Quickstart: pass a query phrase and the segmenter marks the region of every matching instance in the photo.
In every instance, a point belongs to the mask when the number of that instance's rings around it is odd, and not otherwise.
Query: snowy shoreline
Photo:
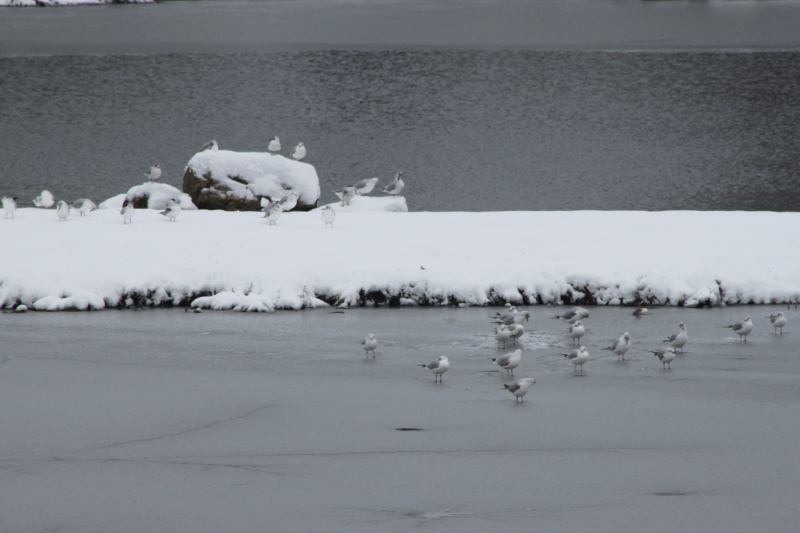
[[[800,247],[790,228],[800,226],[800,214],[769,212],[620,212],[608,211],[433,213],[339,212],[333,228],[325,228],[318,211],[284,213],[274,227],[255,212],[184,211],[174,224],[152,210],[138,210],[132,224],[124,225],[117,210],[103,209],[59,223],[53,210],[20,208],[13,219],[0,219],[0,238],[4,251],[0,269],[0,307],[10,310],[22,304],[33,310],[92,310],[108,308],[189,306],[202,308],[265,311],[337,305],[500,305],[506,302],[528,304],[667,305],[701,306],[794,303],[800,300]]]

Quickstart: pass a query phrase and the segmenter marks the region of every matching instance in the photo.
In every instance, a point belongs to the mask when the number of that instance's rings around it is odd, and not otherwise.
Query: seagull
[[[216,140],[211,140],[211,141],[207,143],[202,147],[201,151],[217,151],[220,149]]]
[[[342,206],[349,206],[352,199],[357,195],[357,191],[355,187],[345,187],[333,193],[340,198]]]
[[[513,370],[520,364],[522,351],[521,349],[518,349],[513,352],[504,355],[498,358],[489,358],[500,367],[506,370],[508,376],[513,376]]]
[[[276,154],[281,151],[281,146],[279,138],[275,135],[270,141],[268,145],[268,151],[272,153],[272,154]]]
[[[506,341],[511,338],[511,332],[506,325],[502,324],[495,328],[495,334],[494,336],[498,343],[502,342],[502,347],[505,348]]]
[[[518,311],[512,307],[509,312],[498,316],[495,323],[504,325],[509,326],[513,324],[521,324],[530,320],[530,313],[527,311]]]
[[[382,191],[395,197],[399,196],[402,192],[404,188],[404,182],[401,178],[403,172],[397,172],[393,181],[388,184]]]
[[[685,324],[681,322],[678,327],[679,327],[679,331],[673,334],[663,341],[670,343],[673,348],[680,348],[681,352],[683,352],[683,347],[688,341],[688,335]]]
[[[630,334],[626,331],[620,338],[615,341],[611,346],[607,348],[603,348],[603,350],[608,350],[618,355],[620,361],[625,361],[624,354],[630,349],[632,342]]]
[[[168,217],[169,221],[174,222],[182,210],[180,203],[175,199],[170,199],[167,203],[164,211],[160,212],[161,215]]]
[[[126,198],[123,203],[120,213],[123,216],[123,224],[132,223],[132,219],[135,213],[135,209],[132,201],[130,201]]]
[[[557,315],[553,318],[559,319],[563,319],[572,324],[589,316],[589,312],[585,308],[579,307],[573,307],[572,309],[561,315]]]
[[[585,346],[581,346],[578,348],[574,349],[568,354],[560,354],[567,358],[574,366],[576,372],[580,365],[580,371],[583,372],[583,364],[589,360],[589,354]]]
[[[5,211],[5,219],[9,218],[9,214],[13,220],[14,216],[17,207],[17,202],[16,204],[17,197],[2,197],[2,204]]]
[[[273,202],[280,206],[282,210],[286,212],[290,211],[295,208],[298,202],[299,197],[299,193],[294,190],[290,190],[289,192],[278,200]]]
[[[506,310],[507,311],[503,313],[497,312],[491,318],[501,322],[506,319],[515,315],[517,310],[515,306],[509,303],[505,304]]]
[[[510,333],[513,343],[516,347],[517,341],[524,333],[525,329],[522,324],[513,323],[507,326]]]
[[[362,347],[365,352],[365,357],[368,357],[369,353],[372,352],[372,357],[375,358],[375,349],[377,348],[378,342],[376,336],[371,333],[361,341]]]
[[[571,325],[568,330],[573,340],[573,345],[578,345],[580,341],[579,339],[585,334],[585,328],[582,321],[578,320]]]
[[[269,225],[276,225],[279,218],[283,210],[280,205],[276,205],[272,206],[263,218],[267,218]]]
[[[66,221],[69,215],[70,206],[63,200],[59,200],[57,204],[56,211],[59,221]]]
[[[432,371],[435,375],[435,382],[443,382],[443,373],[449,369],[450,364],[447,356],[440,356],[438,359],[427,364],[420,364],[419,366],[426,368]]]
[[[513,394],[516,398],[516,402],[519,403],[524,402],[524,396],[535,382],[535,378],[529,377],[531,378],[525,378],[515,381],[511,385],[505,384],[504,386],[505,390],[507,390]]]
[[[267,212],[269,209],[270,205],[272,205],[272,200],[268,197],[261,197],[260,202],[261,208],[262,211]]]
[[[368,195],[374,188],[379,180],[378,176],[377,177],[369,178],[363,179],[359,181],[353,185],[359,195]]]
[[[662,363],[663,369],[667,370],[671,368],[671,363],[675,358],[675,349],[671,346],[665,348],[661,348],[655,351],[651,351]]]
[[[732,329],[734,333],[738,334],[740,340],[747,341],[747,335],[752,331],[754,326],[752,321],[750,317],[746,316],[744,320],[731,325],[726,326]]]
[[[71,206],[73,209],[77,210],[80,216],[83,217],[88,212],[98,209],[98,206],[91,200],[87,198],[81,198],[72,203]]]
[[[774,327],[776,333],[779,332],[782,334],[782,328],[787,324],[788,320],[782,311],[774,315],[771,315],[768,317],[772,326]]]
[[[299,161],[303,160],[306,156],[306,149],[303,143],[299,142],[294,149],[292,156],[295,160]]]
[[[335,211],[329,206],[327,205],[322,208],[322,212],[321,217],[324,223],[325,227],[329,226],[332,227],[336,217]]]
[[[159,179],[161,175],[161,170],[160,165],[156,164],[156,165],[150,167],[145,175],[151,183]]]
[[[42,208],[49,208],[53,206],[55,202],[54,197],[50,191],[44,190],[33,200],[34,206]]]
[[[637,307],[632,313],[636,318],[640,318],[641,316],[649,313],[649,309],[645,307]]]

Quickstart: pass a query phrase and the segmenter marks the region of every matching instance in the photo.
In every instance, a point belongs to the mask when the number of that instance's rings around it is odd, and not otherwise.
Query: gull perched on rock
[[[671,335],[663,341],[669,343],[672,347],[677,349],[680,348],[681,352],[683,352],[683,348],[688,341],[688,333],[685,325],[682,321],[678,326],[679,328],[678,332]]]
[[[363,179],[359,181],[353,185],[359,195],[368,195],[374,188],[379,180],[378,176],[377,177],[369,178]]]
[[[579,307],[573,307],[573,308],[561,315],[557,315],[553,318],[559,319],[563,319],[572,324],[589,316],[589,312],[585,308]]]
[[[525,378],[515,381],[509,385],[509,384],[504,385],[504,389],[512,393],[516,398],[516,402],[519,403],[524,402],[524,397],[531,387],[535,382],[535,378],[529,377],[531,378]]]
[[[662,363],[662,367],[666,370],[671,369],[671,363],[675,358],[675,349],[671,346],[669,347],[661,348],[655,351],[651,351]]]
[[[145,175],[150,182],[154,182],[160,178],[162,172],[159,164],[155,165],[150,167]]]
[[[77,211],[82,218],[86,213],[98,209],[98,206],[91,200],[87,198],[81,198],[72,203],[71,207]]]
[[[582,321],[578,320],[571,325],[568,329],[568,331],[571,336],[573,341],[573,345],[578,345],[581,337],[585,334],[585,328]]]
[[[17,208],[16,197],[2,197],[2,203],[5,213],[5,219],[9,218],[9,214],[13,220],[15,212]]]
[[[52,207],[55,203],[55,199],[51,192],[47,190],[43,190],[40,195],[34,198],[33,202],[36,207],[44,208],[48,208]]]
[[[303,160],[306,156],[307,152],[305,147],[303,143],[299,142],[296,146],[293,151],[292,156],[295,160],[299,161]]]
[[[754,325],[750,317],[746,316],[744,320],[728,326],[727,327],[732,329],[734,333],[739,334],[739,340],[747,341],[747,335],[750,334],[753,329]]]
[[[782,329],[788,322],[788,320],[783,312],[780,312],[774,315],[771,315],[768,317],[772,326],[776,333],[783,334]]]
[[[325,227],[329,226],[332,227],[336,217],[335,211],[329,206],[327,205],[322,208],[321,218],[324,223]]]
[[[276,154],[281,151],[281,146],[280,139],[276,136],[270,140],[270,141],[268,145],[268,151],[273,154]]]
[[[400,196],[404,189],[404,182],[401,178],[403,172],[397,172],[393,181],[388,184],[382,191],[395,197]]]
[[[170,222],[174,222],[179,214],[182,212],[182,208],[179,202],[175,199],[170,199],[167,203],[164,211],[160,212],[160,214],[167,217]]]
[[[56,211],[59,221],[66,221],[69,215],[70,208],[66,201],[60,199],[57,204]]]
[[[202,147],[201,151],[217,151],[220,149],[216,140],[211,140]]]
[[[350,205],[350,201],[357,195],[357,191],[355,187],[345,187],[333,193],[340,198],[342,206],[346,206]]]
[[[124,224],[132,223],[132,219],[135,213],[135,209],[132,201],[130,201],[126,198],[123,202],[122,207],[120,213],[122,215]]]
[[[624,354],[630,349],[632,342],[630,334],[626,332],[609,347],[602,349],[611,351],[617,355],[618,355],[620,361],[625,361]]]
[[[419,366],[426,368],[432,371],[435,375],[435,382],[443,382],[443,374],[449,369],[450,365],[449,360],[447,356],[440,356],[438,359],[427,364],[420,364]]]
[[[361,341],[362,347],[365,353],[365,357],[368,357],[370,352],[372,353],[372,357],[375,358],[375,350],[378,346],[378,342],[376,337],[372,332]]]
[[[498,358],[489,358],[503,369],[507,371],[507,375],[512,376],[513,374],[513,370],[520,364],[522,351],[521,349],[517,349],[514,352],[508,353]]]
[[[589,354],[585,346],[581,346],[578,348],[574,349],[568,354],[562,354],[568,361],[574,365],[575,372],[580,366],[580,371],[583,372],[583,364],[589,360]]]

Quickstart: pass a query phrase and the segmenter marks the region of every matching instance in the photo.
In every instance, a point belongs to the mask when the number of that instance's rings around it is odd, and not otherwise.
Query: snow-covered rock
[[[297,191],[299,195],[296,210],[307,210],[315,207],[320,196],[319,178],[313,165],[286,158],[280,155],[257,152],[238,152],[227,150],[203,151],[196,154],[188,161],[184,176],[183,190],[190,195],[195,205],[201,209],[220,209],[232,211],[256,211],[261,210],[260,198],[265,196],[276,198],[284,197],[289,190]]]
[[[99,209],[111,209],[119,211],[122,207],[124,200],[132,201],[135,208],[140,209],[156,209],[160,210],[165,208],[168,201],[172,199],[176,199],[180,202],[182,209],[191,210],[196,210],[197,208],[189,195],[170,185],[156,182],[148,182],[133,187],[126,193],[115,196],[104,201],[99,204]]]

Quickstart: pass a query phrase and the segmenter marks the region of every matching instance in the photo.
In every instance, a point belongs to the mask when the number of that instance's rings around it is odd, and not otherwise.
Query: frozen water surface
[[[795,502],[800,473],[795,459],[800,423],[798,312],[780,305],[705,309],[659,308],[637,320],[628,308],[591,308],[584,341],[592,356],[581,376],[559,354],[570,346],[564,322],[552,318],[564,308],[532,307],[516,377],[536,376],[537,382],[520,405],[501,386],[510,380],[488,359],[511,350],[496,347],[489,318],[496,308],[308,310],[267,315],[167,310],[5,314],[0,317],[0,518],[4,531],[114,532],[133,531],[211,532],[226,531],[477,531],[525,528],[540,531],[795,531],[799,514]],[[683,321],[691,340],[666,372],[650,352]],[[635,341],[625,363],[601,349],[628,330]],[[444,353],[453,364],[439,386],[421,365]],[[745,344],[724,327],[748,314],[757,326]],[[359,340],[372,331],[380,339],[376,360],[364,359]],[[784,335],[774,335],[765,316],[782,309],[790,319]]]

